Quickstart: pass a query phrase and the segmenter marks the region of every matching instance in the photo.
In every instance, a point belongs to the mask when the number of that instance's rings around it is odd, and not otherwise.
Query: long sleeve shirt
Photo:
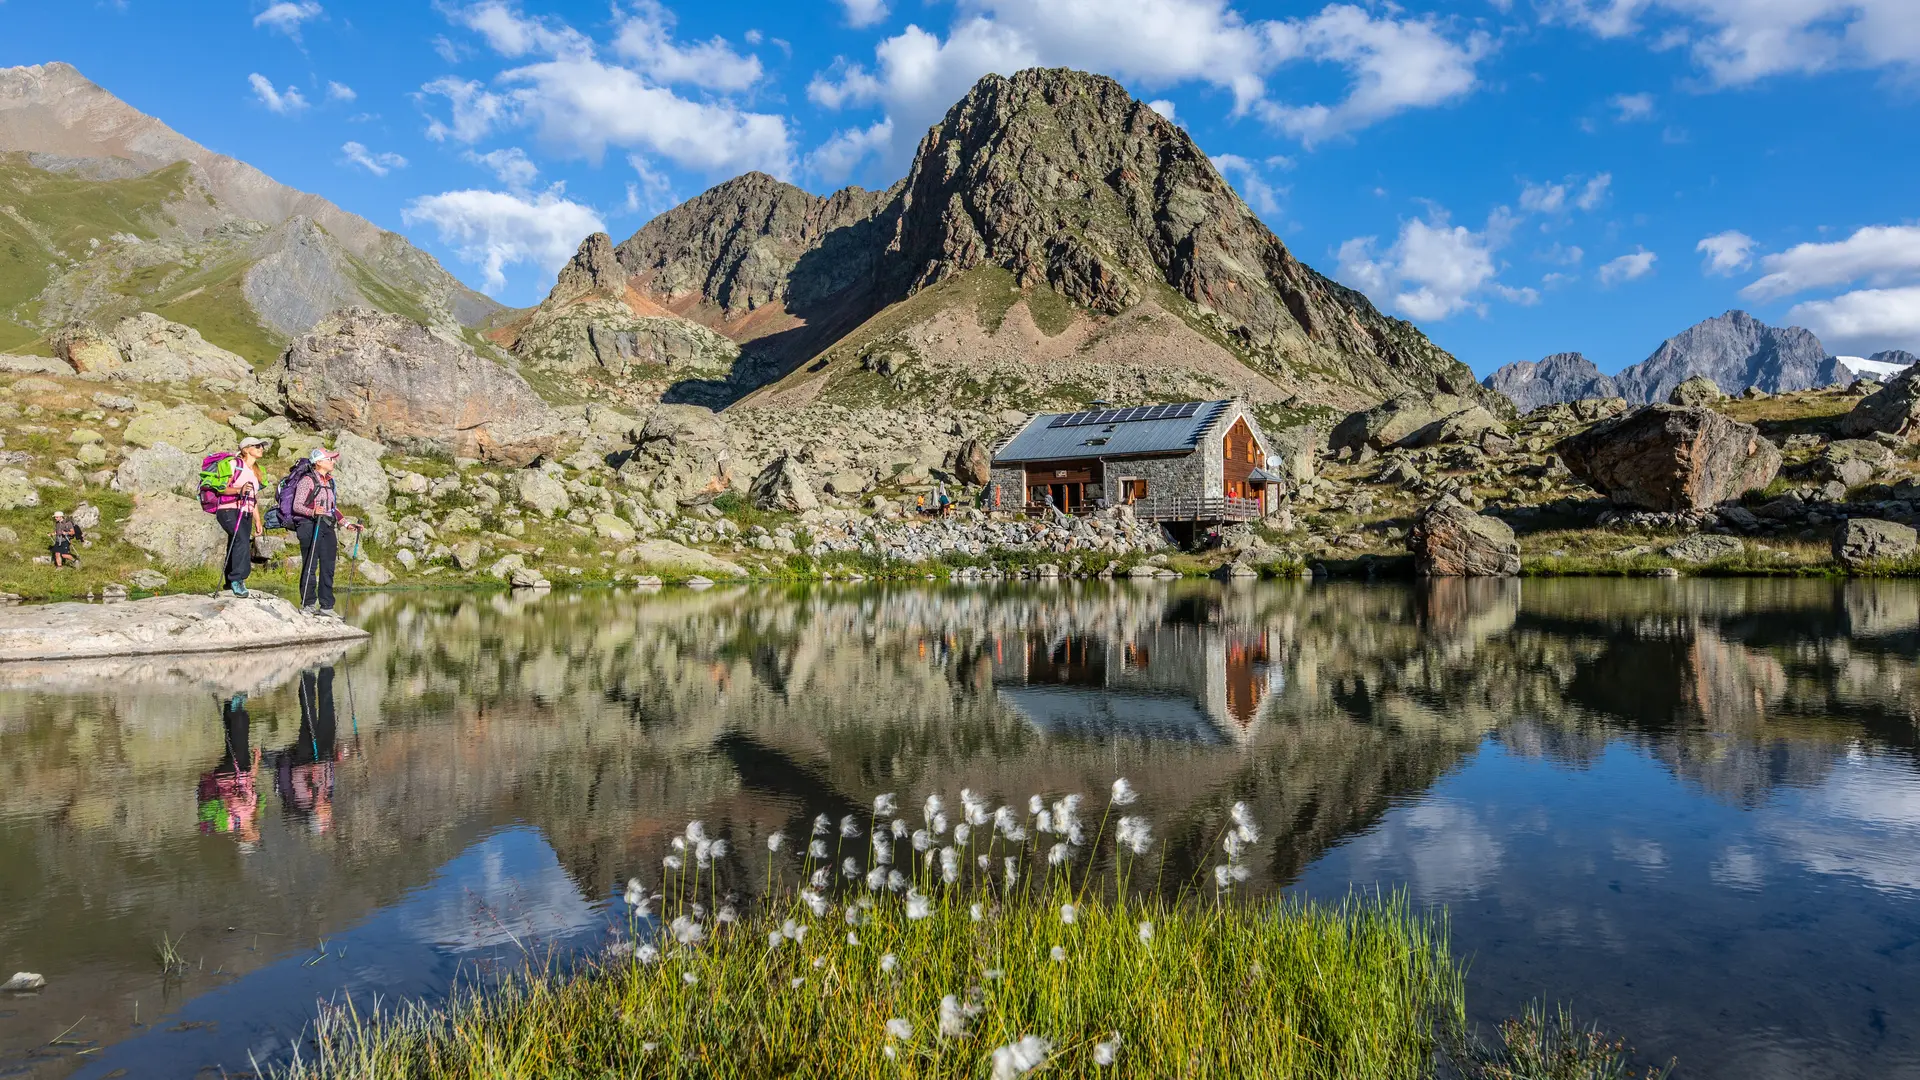
[[[327,517],[336,522],[343,520],[344,515],[337,507],[335,487],[331,478],[322,478],[316,472],[300,478],[296,486],[293,502],[293,511],[296,517],[314,518]]]

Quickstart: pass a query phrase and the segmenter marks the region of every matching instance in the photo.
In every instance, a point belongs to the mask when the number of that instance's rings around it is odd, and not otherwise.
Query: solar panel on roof
[[[1189,418],[1195,415],[1203,403],[1199,402],[1182,403],[1084,411],[1056,416],[1049,421],[1048,428],[1059,428],[1133,422]]]

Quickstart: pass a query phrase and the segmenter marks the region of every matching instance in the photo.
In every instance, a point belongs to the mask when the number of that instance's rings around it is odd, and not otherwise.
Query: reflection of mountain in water
[[[451,593],[364,596],[354,614],[375,636],[338,664],[339,735],[356,749],[334,772],[330,832],[293,828],[269,782],[258,851],[194,831],[194,782],[222,756],[211,697],[164,681],[0,689],[0,911],[0,955],[44,957],[47,969],[123,970],[126,978],[100,1000],[47,997],[48,1010],[99,1016],[151,977],[151,945],[161,931],[208,934],[209,966],[237,972],[263,960],[223,938],[225,926],[268,926],[304,942],[394,903],[478,838],[519,822],[539,830],[581,897],[606,896],[631,874],[656,874],[669,835],[694,816],[735,840],[733,880],[758,888],[767,831],[803,835],[814,813],[860,813],[876,793],[974,790],[1019,807],[1031,792],[1103,792],[1116,774],[1131,776],[1157,826],[1166,882],[1190,881],[1233,799],[1247,799],[1268,829],[1255,865],[1261,884],[1280,884],[1467,760],[1490,734],[1517,752],[1579,764],[1625,738],[1698,787],[1741,806],[1819,779],[1861,740],[1910,754],[1916,746],[1920,591],[1905,583],[1437,581],[1418,587],[1181,584],[971,589],[672,590],[649,596],[586,591],[539,598]],[[300,715],[292,686],[254,694],[255,743],[278,748],[296,740]]]

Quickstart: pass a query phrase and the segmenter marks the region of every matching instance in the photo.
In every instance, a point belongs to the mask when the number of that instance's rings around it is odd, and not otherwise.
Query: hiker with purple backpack
[[[338,507],[333,471],[340,456],[338,452],[316,447],[288,476],[292,492],[281,496],[282,520],[290,517],[301,547],[300,597],[303,612],[336,618],[333,582],[338,549],[337,530],[343,528],[358,530],[362,526],[347,521]]]
[[[200,498],[203,509],[214,514],[228,540],[224,562],[223,587],[239,598],[250,596],[245,583],[252,569],[252,539],[265,533],[265,526],[258,498],[262,483],[257,466],[270,443],[264,438],[248,437],[240,441],[237,451],[211,454],[202,460],[200,476]]]

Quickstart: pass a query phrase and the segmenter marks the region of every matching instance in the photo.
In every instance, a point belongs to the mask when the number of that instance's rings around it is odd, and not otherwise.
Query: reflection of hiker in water
[[[199,828],[204,833],[231,833],[235,835],[243,852],[250,852],[259,841],[257,780],[260,764],[260,750],[249,746],[250,718],[246,708],[247,695],[243,692],[235,694],[219,704],[224,737],[223,756],[214,769],[200,777],[197,795]]]
[[[330,829],[332,818],[331,800],[334,777],[334,763],[338,756],[336,741],[336,714],[333,694],[334,668],[329,665],[302,673],[299,691],[301,726],[293,744],[280,754],[276,769],[277,788],[288,813],[305,819],[315,833],[324,833]]]

